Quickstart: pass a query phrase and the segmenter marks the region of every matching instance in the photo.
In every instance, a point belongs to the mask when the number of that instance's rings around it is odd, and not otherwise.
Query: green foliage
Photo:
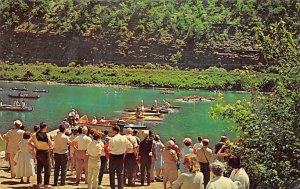
[[[245,88],[250,92],[252,101],[240,100],[232,104],[222,105],[220,104],[213,108],[212,115],[214,117],[220,116],[224,118],[232,119],[236,125],[237,135],[238,139],[236,144],[239,148],[243,158],[244,166],[251,180],[251,188],[293,188],[300,185],[300,172],[299,168],[300,162],[300,84],[300,64],[299,51],[291,33],[287,31],[283,21],[269,28],[269,32],[264,33],[259,31],[257,34],[257,43],[261,48],[268,62],[272,63],[279,74],[271,81],[271,74],[262,80],[272,82],[272,88],[269,93],[260,92],[259,75],[250,70],[242,72],[241,80],[249,84]]]
[[[131,40],[146,40],[154,37],[157,42],[161,41],[165,44],[172,42],[171,45],[176,44],[176,39],[183,40],[185,45],[187,40],[191,39],[198,41],[212,39],[217,39],[219,35],[225,35],[225,39],[229,35],[241,34],[251,41],[255,33],[254,28],[259,26],[263,31],[267,26],[279,22],[281,18],[287,23],[288,29],[299,34],[300,29],[299,16],[299,3],[295,0],[267,0],[263,1],[249,0],[237,0],[233,1],[229,0],[222,1],[218,0],[196,1],[192,0],[180,1],[156,0],[146,0],[108,1],[100,1],[84,0],[80,1],[66,0],[42,0],[38,1],[16,0],[2,0],[0,3],[0,27],[4,29],[23,29],[36,32],[34,31],[48,32],[62,35],[68,33],[76,33],[96,37],[100,35],[110,36],[111,32],[115,34],[116,40],[127,43]],[[164,39],[166,33],[173,37],[170,41]],[[227,33],[234,28],[235,33],[229,34]]]

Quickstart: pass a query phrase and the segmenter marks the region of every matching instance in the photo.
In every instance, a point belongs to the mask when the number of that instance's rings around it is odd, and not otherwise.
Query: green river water
[[[177,138],[179,145],[184,137],[191,137],[195,143],[198,135],[200,135],[210,139],[212,145],[218,141],[220,135],[227,135],[231,138],[235,137],[234,133],[229,131],[229,128],[232,124],[227,121],[221,120],[212,120],[209,114],[210,108],[219,102],[202,102],[190,103],[178,102],[174,99],[193,94],[214,97],[217,95],[213,92],[207,91],[178,90],[174,95],[161,95],[158,89],[127,88],[122,87],[122,93],[118,94],[106,94],[105,91],[113,91],[118,90],[117,87],[83,86],[71,86],[55,84],[37,83],[10,83],[2,82],[0,85],[5,91],[0,91],[0,96],[4,104],[12,104],[15,99],[8,98],[7,94],[17,94],[18,92],[9,89],[15,87],[21,88],[27,86],[29,94],[35,94],[31,92],[33,88],[48,89],[49,93],[38,93],[42,98],[35,100],[26,100],[28,105],[35,109],[31,112],[22,112],[0,111],[0,132],[4,133],[12,126],[12,122],[17,119],[22,120],[27,130],[32,130],[33,125],[40,123],[42,121],[46,122],[51,130],[56,129],[59,124],[72,108],[74,108],[79,111],[80,115],[86,114],[88,117],[97,116],[105,116],[110,118],[119,117],[123,109],[128,108],[134,108],[141,103],[139,102],[143,99],[146,106],[151,106],[155,99],[161,104],[164,98],[173,104],[183,106],[179,111],[165,115],[163,121],[159,123],[155,123],[143,122],[152,131],[161,135],[163,141],[166,141],[169,137],[173,136]],[[247,98],[248,94],[241,94],[229,92],[225,92],[224,95],[225,98],[224,103],[233,102],[238,99]],[[4,143],[1,141],[0,150],[3,150]]]

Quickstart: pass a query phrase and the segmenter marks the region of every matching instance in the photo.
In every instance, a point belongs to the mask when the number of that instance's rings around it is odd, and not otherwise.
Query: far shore
[[[0,83],[9,83],[28,84],[26,83],[34,84],[38,84],[55,85],[74,86],[93,87],[110,87],[117,88],[121,87],[128,88],[139,88],[148,89],[167,90],[182,90],[201,91],[199,90],[208,91],[213,91],[210,89],[201,88],[197,89],[189,88],[184,88],[176,87],[178,88],[170,87],[159,87],[155,86],[151,87],[141,86],[136,86],[117,84],[111,84],[91,83],[69,83],[50,81],[28,81],[8,80],[1,80],[0,78]],[[248,93],[247,91],[239,90],[222,90],[223,92],[242,93]]]

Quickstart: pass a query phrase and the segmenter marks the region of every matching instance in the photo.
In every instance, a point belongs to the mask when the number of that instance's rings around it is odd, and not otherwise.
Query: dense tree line
[[[300,172],[299,168],[300,162],[300,121],[299,117],[300,113],[300,54],[292,35],[285,27],[285,22],[282,21],[271,27],[266,31],[259,30],[257,37],[257,43],[263,50],[264,55],[268,62],[274,66],[274,70],[278,73],[277,78],[273,82],[273,86],[270,94],[262,93],[256,79],[259,76],[251,70],[244,70],[240,79],[244,81],[242,86],[248,90],[251,96],[252,101],[240,100],[233,104],[221,105],[216,106],[212,112],[213,117],[218,115],[224,118],[232,119],[236,125],[235,129],[238,139],[235,148],[232,150],[243,157],[244,166],[249,174],[251,181],[251,188],[279,188],[286,189],[299,188],[300,184]]]
[[[228,43],[220,43],[224,46],[232,45],[238,48],[245,46],[256,48],[253,38],[256,32],[256,27],[265,28],[284,19],[288,31],[295,32],[295,36],[299,38],[300,24],[299,20],[300,8],[300,4],[298,0],[205,0],[201,1],[193,0],[175,1],[171,0],[132,0],[108,1],[86,0],[74,1],[76,0],[42,0],[38,1],[20,0],[2,0],[0,3],[0,10],[1,30],[12,30],[27,31],[41,33],[50,33],[60,35],[75,34],[93,37],[105,36],[113,41],[120,51],[125,56],[129,54],[128,49],[133,43],[138,44],[144,44],[150,46],[154,43],[168,46],[176,49],[175,53],[170,56],[170,62],[176,63],[181,59],[183,50],[188,46],[193,46],[194,49],[199,50],[203,49],[202,41],[215,44],[219,41],[231,41]]]

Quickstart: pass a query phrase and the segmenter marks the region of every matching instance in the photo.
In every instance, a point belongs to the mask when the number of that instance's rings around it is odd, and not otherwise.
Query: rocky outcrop
[[[28,63],[39,61],[53,63],[60,65],[67,65],[71,62],[79,63],[83,65],[90,64],[110,63],[130,65],[151,63],[168,64],[178,65],[179,67],[200,68],[207,68],[212,66],[223,67],[229,69],[240,68],[245,65],[257,64],[261,59],[258,51],[245,47],[236,47],[219,44],[214,45],[204,44],[196,46],[194,42],[190,42],[179,48],[175,45],[159,43],[150,39],[122,41],[109,34],[96,36],[97,38],[89,36],[81,36],[74,34],[57,35],[49,33],[14,32],[0,31],[0,59],[5,60]]]

